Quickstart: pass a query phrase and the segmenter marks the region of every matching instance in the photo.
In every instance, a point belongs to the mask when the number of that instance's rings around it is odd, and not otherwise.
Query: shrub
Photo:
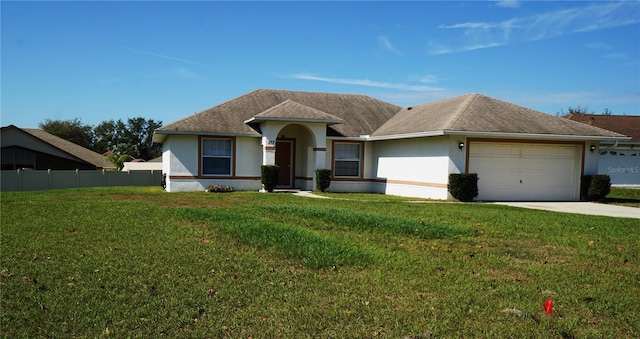
[[[597,201],[602,199],[606,197],[610,192],[611,183],[610,182],[610,176],[606,174],[600,174],[598,175],[584,175],[582,182],[582,199],[589,201]]]
[[[279,167],[276,165],[261,165],[261,182],[265,190],[269,192],[273,192],[273,190],[277,184],[279,176],[278,177],[279,171]]]
[[[316,189],[324,193],[326,189],[330,186],[331,178],[331,170],[329,169],[317,169],[316,172]]]
[[[234,187],[227,185],[222,186],[224,185],[211,184],[206,190],[206,192],[215,193],[219,193],[232,192],[234,191]]]
[[[478,188],[477,184],[478,178],[477,173],[451,173],[449,176],[449,191],[452,196],[457,199],[461,201],[472,201],[478,194]]]

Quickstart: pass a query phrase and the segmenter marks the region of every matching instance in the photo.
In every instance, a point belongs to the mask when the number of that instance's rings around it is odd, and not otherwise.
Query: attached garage
[[[551,144],[526,142],[469,141],[468,172],[477,173],[479,194],[476,200],[497,201],[515,201],[519,200],[534,201],[574,201],[579,199],[580,191],[580,182],[582,174],[582,143],[555,143]]]

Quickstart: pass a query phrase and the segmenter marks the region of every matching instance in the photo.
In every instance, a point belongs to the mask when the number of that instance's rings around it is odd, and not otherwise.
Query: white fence
[[[162,176],[161,171],[138,171],[122,172],[116,171],[64,170],[4,170],[0,172],[0,191],[27,191],[57,189],[88,187],[129,186],[161,186]]]

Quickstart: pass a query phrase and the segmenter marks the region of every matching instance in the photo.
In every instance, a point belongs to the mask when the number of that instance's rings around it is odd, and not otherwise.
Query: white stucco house
[[[231,185],[237,190],[261,190],[260,166],[275,164],[280,167],[279,187],[313,190],[315,185],[315,169],[326,168],[333,170],[329,192],[373,192],[405,196],[439,199],[448,199],[448,177],[450,173],[478,172],[479,200],[515,201],[519,200],[562,201],[579,200],[582,175],[598,173],[599,143],[630,139],[622,134],[557,117],[479,94],[471,94],[405,108],[362,95],[259,89],[164,126],[155,131],[153,141],[163,144],[163,172],[167,177],[167,192],[203,190],[212,184]]]
[[[640,116],[622,115],[571,114],[563,117],[576,122],[577,121],[588,125],[602,128],[620,133],[630,137],[630,140],[610,140],[601,142],[598,151],[600,156],[598,163],[598,172],[601,174],[606,174],[610,176],[612,186],[625,187],[640,187]]]

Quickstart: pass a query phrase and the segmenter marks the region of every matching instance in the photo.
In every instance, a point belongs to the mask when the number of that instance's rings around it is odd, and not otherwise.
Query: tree
[[[40,129],[44,131],[81,146],[87,148],[92,149],[93,143],[93,131],[91,126],[83,124],[79,117],[72,120],[54,120],[46,119],[45,122],[39,124]]]
[[[124,167],[124,163],[129,160],[132,160],[130,156],[125,154],[121,155],[118,156],[113,153],[110,154],[106,156],[107,160],[113,164],[120,171]]]
[[[109,121],[104,121],[95,127],[94,128],[94,143],[93,150],[98,153],[103,154],[109,151],[113,151],[116,146],[121,142],[119,134],[119,131],[125,128],[124,124],[119,120],[117,122],[113,120],[107,120]]]
[[[594,114],[594,112],[593,111],[589,111],[587,107],[585,106],[586,107],[579,106],[574,108],[574,107],[569,106],[566,113],[565,113],[563,109],[561,109],[560,112],[556,112],[558,116],[566,116],[571,114],[575,115],[579,115]]]
[[[154,130],[161,127],[161,122],[156,122],[151,119],[147,120],[141,117],[129,118],[126,124],[118,120],[118,142],[115,148],[120,154],[127,154],[135,158],[141,158],[147,160],[155,158],[161,155],[162,149],[162,145],[152,143],[153,134]]]
[[[575,115],[584,115],[591,114],[589,115],[597,114],[593,111],[589,111],[587,107],[585,106],[586,107],[579,106],[574,108],[574,107],[569,106],[566,113],[562,108],[560,111],[555,114],[562,117],[572,114]],[[603,112],[600,114],[605,115],[613,115],[613,112],[607,108],[604,108]]]
[[[113,120],[103,121],[94,128],[88,125],[82,124],[81,120],[77,118],[73,120],[61,121],[53,121],[48,119],[39,125],[43,130],[101,154],[111,151],[115,156],[114,160],[118,159],[125,154],[131,158],[141,158],[145,160],[149,160],[160,156],[162,151],[162,145],[152,143],[154,129],[161,127],[162,122],[138,117],[128,119],[126,123],[121,120]]]

